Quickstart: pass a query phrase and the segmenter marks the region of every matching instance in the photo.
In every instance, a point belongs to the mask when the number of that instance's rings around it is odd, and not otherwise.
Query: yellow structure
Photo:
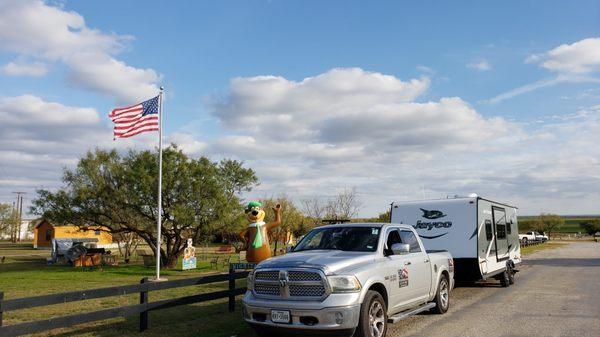
[[[95,238],[99,240],[95,244],[100,248],[106,248],[113,245],[113,238],[107,227],[95,226],[89,226],[86,230],[73,225],[57,226],[52,225],[48,220],[43,219],[38,222],[34,228],[34,239],[33,244],[34,248],[51,248],[52,244],[52,239],[57,238]]]

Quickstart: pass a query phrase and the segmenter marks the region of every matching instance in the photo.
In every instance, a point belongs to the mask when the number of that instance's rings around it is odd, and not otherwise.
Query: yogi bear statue
[[[246,216],[250,223],[247,228],[240,232],[240,237],[246,241],[246,258],[249,263],[257,263],[262,261],[271,257],[270,245],[269,244],[268,232],[281,225],[281,205],[277,204],[273,209],[275,213],[275,218],[273,222],[267,223],[263,221],[265,217],[265,213],[260,202],[252,201],[247,206],[245,210]]]

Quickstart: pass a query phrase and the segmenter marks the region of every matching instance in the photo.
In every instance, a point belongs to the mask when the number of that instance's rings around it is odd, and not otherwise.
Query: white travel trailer
[[[493,277],[499,279],[504,287],[514,283],[515,266],[521,263],[521,255],[519,241],[517,221],[517,208],[509,205],[482,198],[472,193],[470,196],[431,200],[397,202],[391,203],[391,222],[412,225],[420,235],[427,250],[447,250],[453,255],[455,266],[455,277],[460,281],[482,280]]]

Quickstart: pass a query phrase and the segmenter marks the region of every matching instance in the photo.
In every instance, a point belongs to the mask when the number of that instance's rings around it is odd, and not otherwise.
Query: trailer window
[[[500,239],[506,239],[506,225],[504,224],[498,224],[496,225],[497,233],[497,238]]]
[[[410,246],[410,253],[416,253],[421,252],[421,249],[418,240],[414,234],[413,232],[404,230],[400,232],[401,240],[402,238],[402,243],[409,244]]]
[[[491,241],[493,236],[492,233],[492,224],[491,220],[485,220],[485,225],[486,239],[487,241]]]
[[[511,235],[512,230],[511,225],[512,225],[512,221],[510,222],[508,222],[506,226],[506,230],[508,235]]]

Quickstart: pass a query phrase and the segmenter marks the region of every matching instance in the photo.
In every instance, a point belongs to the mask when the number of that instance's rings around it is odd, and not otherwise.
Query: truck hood
[[[322,269],[326,275],[343,273],[359,267],[364,263],[368,263],[374,260],[375,256],[374,253],[366,252],[353,252],[334,250],[309,250],[311,251],[291,252],[281,256],[271,258],[258,264],[256,268],[313,268]]]

